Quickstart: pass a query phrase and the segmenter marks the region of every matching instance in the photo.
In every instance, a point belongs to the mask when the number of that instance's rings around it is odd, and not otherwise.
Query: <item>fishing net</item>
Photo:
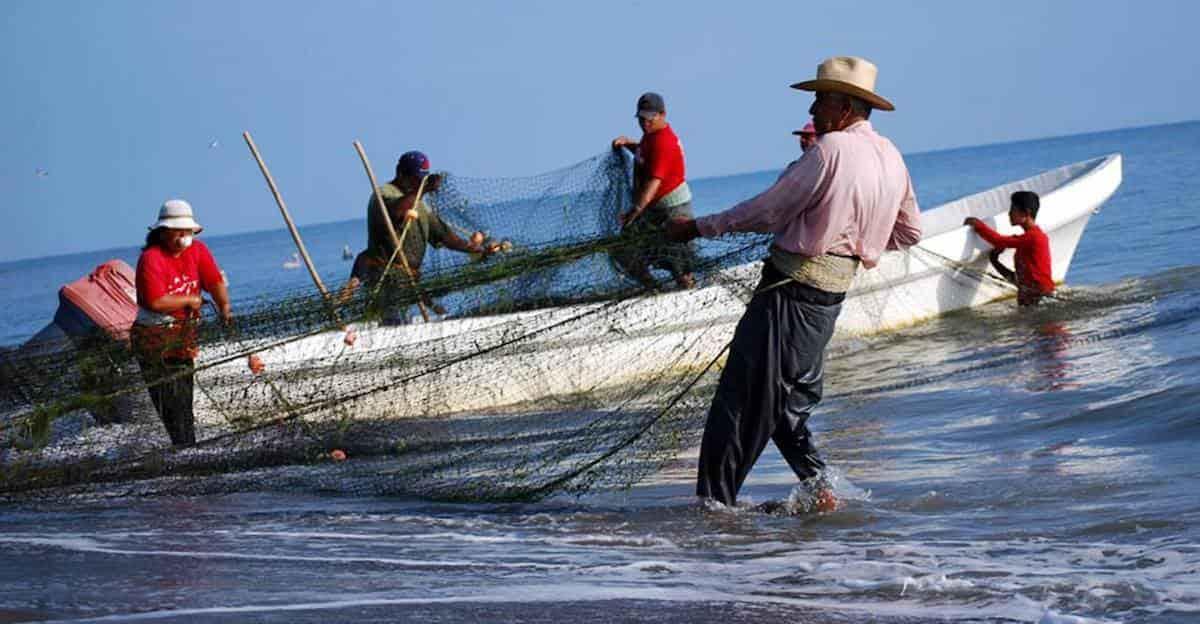
[[[0,496],[78,491],[108,484],[172,491],[311,488],[460,500],[523,500],[631,485],[669,462],[681,447],[695,445],[725,348],[757,282],[769,235],[741,235],[694,242],[690,248],[667,245],[654,226],[618,227],[633,198],[630,154],[617,150],[551,173],[526,178],[478,179],[448,175],[425,199],[464,239],[476,235],[496,254],[479,258],[440,250],[427,256],[418,276],[390,266],[378,283],[321,296],[313,289],[285,289],[238,303],[236,322],[226,325],[210,316],[190,328],[200,349],[193,383],[197,444],[173,448],[146,392],[185,379],[188,372],[141,366],[129,348],[128,328],[82,337],[42,336],[21,348],[0,353]],[[1071,165],[953,202],[921,216],[925,238],[907,252],[887,252],[873,270],[860,270],[838,317],[838,337],[875,333],[1015,293],[1013,287],[988,272],[987,250],[969,237],[961,219],[1003,214],[1008,193],[1019,188],[1041,192],[1047,226],[1075,233],[1052,238],[1052,257],[1064,273],[1092,210],[1107,197],[1081,198],[1069,182],[1114,162],[1109,158]],[[697,287],[683,290],[667,267],[679,267],[683,257]],[[266,364],[258,373],[247,366],[251,354]],[[1083,202],[1085,211],[1064,209]]]
[[[10,496],[34,490],[68,492],[108,483],[205,483],[215,489],[317,487],[362,493],[405,494],[457,500],[516,500],[630,485],[661,466],[698,437],[709,394],[698,390],[714,382],[721,355],[756,281],[768,237],[750,234],[694,243],[688,254],[697,287],[681,290],[658,256],[675,252],[653,228],[619,228],[617,216],[631,207],[632,164],[627,152],[610,152],[549,174],[525,178],[479,179],[449,175],[424,200],[465,239],[480,231],[495,253],[485,258],[438,251],[427,256],[418,280],[391,266],[380,283],[324,297],[302,288],[238,303],[234,324],[222,324],[210,314],[193,328],[200,351],[194,378],[195,446],[173,448],[147,396],[147,387],[174,381],[180,373],[140,367],[125,340],[103,336],[43,341],[0,357],[0,492]],[[266,366],[255,374],[246,363],[252,354]]]

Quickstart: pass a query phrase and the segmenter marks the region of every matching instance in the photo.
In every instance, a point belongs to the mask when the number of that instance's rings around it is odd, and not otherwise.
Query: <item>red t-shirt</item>
[[[660,179],[661,183],[657,192],[651,201],[650,206],[685,182],[685,168],[683,151],[680,140],[669,125],[660,130],[643,135],[637,151],[637,163],[639,174],[639,185],[644,185],[652,178]]]
[[[975,231],[987,242],[997,248],[1015,248],[1014,266],[1019,287],[1026,288],[1043,295],[1053,293],[1055,286],[1052,276],[1052,269],[1049,242],[1048,237],[1040,227],[1033,225],[1022,234],[1014,236],[1003,236],[982,222],[978,221],[973,223]]]
[[[198,295],[201,288],[210,292],[224,279],[208,247],[199,240],[195,241],[178,256],[171,256],[157,246],[144,250],[138,261],[135,280],[139,307],[149,309],[149,304],[166,295]],[[182,309],[169,314],[180,320],[187,319],[187,311]]]

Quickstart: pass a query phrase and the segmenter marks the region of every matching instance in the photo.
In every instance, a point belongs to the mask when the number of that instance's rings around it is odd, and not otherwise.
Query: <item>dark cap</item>
[[[639,97],[637,103],[637,114],[639,117],[648,118],[658,113],[666,113],[665,104],[661,95],[653,92],[647,92]]]
[[[414,150],[404,153],[400,158],[397,165],[397,171],[400,175],[422,178],[429,174],[430,168],[429,160],[426,155],[419,151]]]

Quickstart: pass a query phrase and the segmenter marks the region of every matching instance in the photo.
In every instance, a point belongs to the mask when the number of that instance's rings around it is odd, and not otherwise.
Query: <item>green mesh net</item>
[[[659,260],[674,252],[653,227],[619,228],[617,216],[631,207],[631,165],[629,154],[613,151],[551,173],[527,178],[477,179],[449,175],[425,201],[465,238],[479,231],[497,252],[486,258],[438,252],[427,257],[417,283],[396,269],[377,286],[327,298],[302,288],[239,304],[233,326],[208,317],[195,327],[200,352],[194,376],[195,446],[173,448],[147,396],[147,386],[168,382],[174,373],[145,374],[125,343],[99,336],[8,352],[0,361],[0,494],[70,492],[102,484],[155,481],[187,484],[204,475],[208,489],[311,487],[461,500],[522,500],[629,485],[658,469],[698,437],[709,393],[696,391],[714,382],[721,355],[759,274],[754,262],[765,255],[766,236],[740,236],[693,243],[691,268],[698,286],[681,290]],[[419,307],[446,313],[424,323],[416,312]],[[266,367],[255,374],[246,363],[254,354]]]

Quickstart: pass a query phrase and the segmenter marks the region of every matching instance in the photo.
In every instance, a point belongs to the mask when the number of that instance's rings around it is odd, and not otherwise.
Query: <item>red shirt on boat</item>
[[[641,140],[637,152],[637,161],[640,178],[639,182],[643,185],[652,178],[658,178],[661,182],[656,194],[650,202],[651,206],[663,197],[673,191],[685,181],[685,162],[680,140],[669,125],[661,129],[644,135]]]
[[[1049,239],[1043,230],[1036,225],[1032,225],[1021,234],[1014,236],[1003,236],[981,221],[974,221],[972,225],[977,234],[994,247],[1015,249],[1014,265],[1019,289],[1035,292],[1039,296],[1053,293],[1055,289],[1052,273]]]

